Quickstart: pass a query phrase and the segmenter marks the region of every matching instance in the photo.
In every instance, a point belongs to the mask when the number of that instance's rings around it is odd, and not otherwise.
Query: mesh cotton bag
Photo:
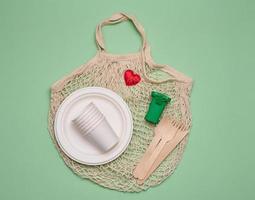
[[[143,185],[138,185],[132,175],[132,172],[135,166],[144,153],[152,139],[153,135],[153,126],[144,120],[150,101],[150,95],[153,90],[164,93],[171,97],[171,103],[167,105],[163,114],[187,124],[191,124],[191,115],[189,105],[189,99],[193,80],[169,66],[156,64],[151,57],[150,53],[150,49],[146,40],[144,30],[135,17],[122,13],[118,13],[98,24],[96,31],[96,39],[98,51],[94,58],[54,84],[51,89],[51,98],[49,116],[49,130],[53,141],[60,155],[63,159],[66,165],[75,173],[83,178],[89,179],[104,187],[121,191],[132,192],[138,192],[160,183],[173,173],[183,154],[185,146],[187,142],[187,136],[183,139],[175,149]],[[134,124],[132,140],[124,153],[115,160],[107,164],[96,166],[89,166],[78,163],[66,156],[59,147],[54,136],[54,118],[58,108],[62,101],[70,94],[76,90],[87,86],[96,86],[108,88],[120,95],[127,103],[132,113]],[[118,55],[107,53],[104,44],[101,30],[104,25],[115,24],[127,20],[131,21],[141,36],[142,40],[142,47],[138,53],[123,55]],[[128,68],[141,76],[141,80],[138,84],[131,86],[126,85],[123,77],[124,73]]]

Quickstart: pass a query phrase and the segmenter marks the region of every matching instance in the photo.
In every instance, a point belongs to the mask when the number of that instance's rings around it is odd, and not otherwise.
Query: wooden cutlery
[[[188,133],[189,126],[186,126],[174,120],[170,120],[168,117],[164,117],[160,122],[155,128],[154,133],[155,131],[155,135],[153,139],[148,148],[136,167],[133,172],[133,176],[138,179],[137,180],[138,184],[143,184],[144,182],[154,171],[161,163],[174,149],[182,140]]]

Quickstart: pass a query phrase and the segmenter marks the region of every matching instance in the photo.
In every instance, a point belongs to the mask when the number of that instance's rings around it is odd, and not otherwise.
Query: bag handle
[[[96,41],[98,48],[99,52],[105,51],[105,47],[104,42],[102,31],[102,27],[106,25],[112,25],[120,23],[127,20],[131,21],[136,29],[140,35],[142,39],[142,47],[140,50],[142,59],[144,75],[145,79],[152,83],[161,83],[171,81],[188,82],[192,82],[192,80],[184,75],[178,72],[169,66],[167,65],[156,64],[152,59],[150,55],[150,48],[147,42],[144,29],[140,23],[139,23],[135,17],[124,13],[117,13],[106,19],[99,24],[96,28]],[[155,80],[149,77],[146,72],[146,66],[153,69],[158,69],[163,71],[170,75],[172,77],[167,78],[164,80]]]
[[[131,16],[124,13],[116,13],[109,18],[103,21],[97,26],[96,31],[96,41],[99,51],[105,51],[105,46],[102,31],[102,27],[106,25],[117,24],[127,20],[131,21],[140,35],[142,39],[142,46],[141,51],[143,51],[146,49],[147,43],[144,29],[140,23],[138,22],[134,16]]]

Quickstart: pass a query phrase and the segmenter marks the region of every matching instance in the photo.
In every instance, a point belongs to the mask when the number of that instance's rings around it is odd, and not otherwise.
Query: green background
[[[0,200],[17,199],[114,199],[192,199],[255,199],[255,163],[254,154],[255,128],[254,124],[255,102],[255,38],[255,1],[241,0],[201,0],[185,1],[157,0],[153,1],[145,0],[136,1],[112,0],[105,1],[93,0],[55,0],[22,0],[0,0],[0,156]],[[194,82],[191,101],[193,116],[193,126],[184,157],[174,174],[161,185],[137,194],[122,193],[103,188],[87,180],[83,180],[72,173],[64,164],[53,145],[47,130],[47,114],[49,106],[49,89],[51,84],[84,63],[95,54],[94,29],[100,21],[118,11],[122,11],[135,15],[145,28],[154,58],[157,62],[169,64],[193,78]],[[108,50],[114,53],[125,53],[138,51],[141,39],[128,22],[119,25],[103,28]]]

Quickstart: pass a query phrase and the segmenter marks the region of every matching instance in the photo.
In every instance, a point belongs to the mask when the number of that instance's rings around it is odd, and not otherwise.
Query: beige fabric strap
[[[130,20],[134,25],[138,32],[141,36],[142,40],[142,49],[141,49],[143,52],[147,45],[144,28],[141,25],[136,19],[134,16],[132,16],[122,13],[116,13],[109,18],[103,21],[97,26],[96,31],[96,42],[99,50],[101,51],[105,51],[104,39],[103,38],[102,31],[102,27],[106,25],[115,24],[125,21]]]
[[[105,51],[104,38],[103,40],[102,28],[103,26],[113,24],[117,24],[124,21],[130,20],[134,25],[139,34],[141,35],[142,39],[142,51],[146,48],[147,44],[147,43],[144,30],[142,26],[136,19],[134,16],[132,16],[122,13],[116,13],[109,18],[103,21],[97,26],[96,31],[96,42],[99,50],[101,51]]]

